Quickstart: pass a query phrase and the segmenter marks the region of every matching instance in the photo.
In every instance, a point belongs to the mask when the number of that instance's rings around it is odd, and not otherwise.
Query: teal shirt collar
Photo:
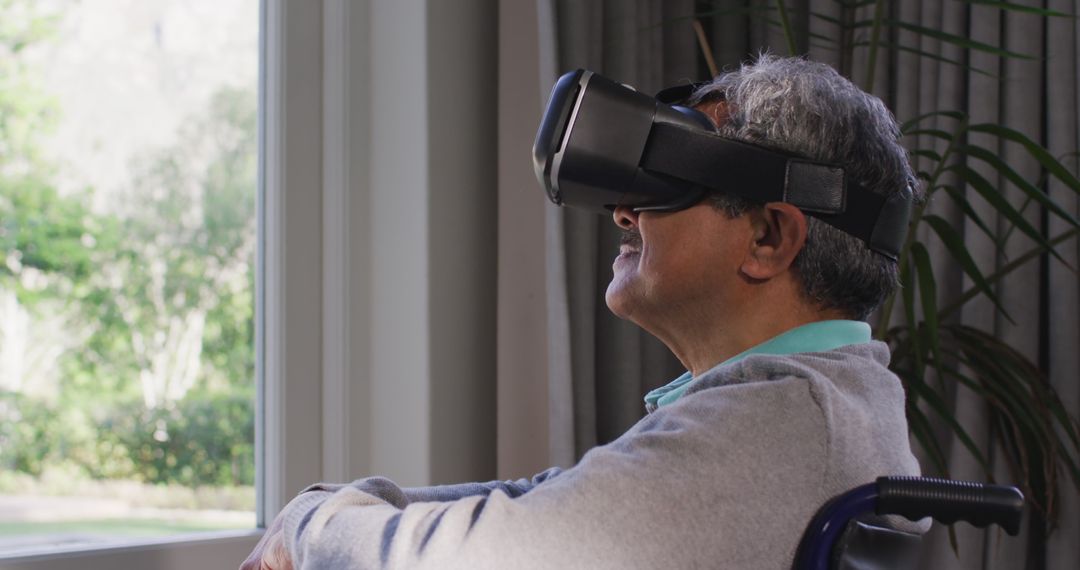
[[[839,320],[830,320],[810,323],[787,331],[726,360],[717,366],[731,364],[753,354],[783,355],[808,352],[822,352],[853,344],[865,343],[871,341],[871,327],[863,321]],[[646,406],[650,411],[673,402],[682,396],[694,379],[691,373],[688,371],[666,385],[651,391],[645,397]]]

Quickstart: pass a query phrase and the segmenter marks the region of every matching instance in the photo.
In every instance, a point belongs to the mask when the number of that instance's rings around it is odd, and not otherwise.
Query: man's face
[[[738,301],[736,282],[741,279],[740,266],[752,242],[753,234],[748,215],[730,218],[706,201],[685,210],[669,213],[645,212],[638,214],[625,207],[616,208],[613,221],[625,232],[619,254],[613,264],[614,275],[606,293],[607,304],[616,315],[630,320],[649,330],[661,324],[662,319],[677,315],[692,315],[724,304]]]
[[[614,221],[624,232],[620,253],[613,265],[614,276],[606,292],[606,301],[612,312],[649,330],[658,325],[658,320],[677,313],[691,316],[702,313],[703,309],[739,302],[737,281],[741,279],[740,266],[753,240],[753,233],[749,216],[729,217],[706,201],[687,209],[671,213],[649,212],[638,214],[625,207],[618,208],[613,212]],[[713,98],[694,107],[717,124],[723,124],[730,119],[725,101]]]

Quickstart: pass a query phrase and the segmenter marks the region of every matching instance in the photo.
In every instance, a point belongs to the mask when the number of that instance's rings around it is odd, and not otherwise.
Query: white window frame
[[[322,434],[320,429],[322,348],[321,259],[310,253],[321,248],[322,127],[324,120],[337,122],[335,117],[321,117],[323,88],[320,84],[324,41],[321,3],[262,0],[260,7],[260,159],[259,242],[256,342],[258,389],[256,446],[258,507],[257,528],[150,540],[134,540],[120,546],[63,550],[54,553],[0,558],[0,567],[9,570],[91,570],[121,568],[187,569],[221,567],[224,560],[237,567],[258,541],[266,524],[302,486],[320,479]],[[347,0],[331,0],[342,8]]]

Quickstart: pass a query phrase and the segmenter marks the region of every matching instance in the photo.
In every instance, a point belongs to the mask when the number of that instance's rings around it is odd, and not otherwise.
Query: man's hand
[[[264,535],[251,553],[240,566],[240,570],[293,570],[293,565],[285,544],[283,534],[283,512],[278,515],[267,529]]]

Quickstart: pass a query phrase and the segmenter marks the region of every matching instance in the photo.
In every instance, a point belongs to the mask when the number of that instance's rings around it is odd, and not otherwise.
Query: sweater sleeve
[[[355,481],[349,484],[320,483],[309,486],[301,493],[322,492],[336,492],[346,487],[353,487],[398,508],[403,508],[411,503],[422,502],[447,502],[473,496],[485,496],[494,491],[498,490],[513,498],[523,495],[538,485],[553,478],[562,472],[560,468],[552,467],[530,478],[523,478],[515,480],[464,483],[458,484],[402,488],[384,477],[371,477]]]
[[[551,479],[563,471],[559,468],[552,467],[528,479],[524,478],[516,480],[496,481],[477,483],[468,483],[423,487],[406,488],[402,490],[409,503],[420,502],[442,502],[453,501],[472,496],[485,496],[497,490],[504,493],[511,498],[515,498],[525,494],[540,484]]]
[[[403,491],[385,479],[368,479],[330,491],[316,488],[296,498],[285,513],[284,538],[296,568],[506,568],[687,567],[710,561],[787,557],[790,545],[779,546],[761,535],[766,529],[796,540],[809,514],[790,507],[791,497],[818,490],[823,464],[821,413],[790,413],[768,418],[736,398],[717,403],[699,397],[669,406],[643,420],[617,441],[590,451],[575,467],[548,477],[514,497],[518,485],[491,484],[487,493],[471,493],[477,488],[453,486],[460,499],[435,502],[409,502],[410,492],[416,498],[440,497],[440,491]],[[754,400],[767,400],[771,409],[808,410],[805,385],[773,395],[749,385],[734,389]],[[799,475],[797,486],[762,467],[779,464]],[[759,444],[772,439],[789,442],[784,450]],[[816,491],[809,501],[819,505]],[[776,515],[784,511],[794,521]]]

